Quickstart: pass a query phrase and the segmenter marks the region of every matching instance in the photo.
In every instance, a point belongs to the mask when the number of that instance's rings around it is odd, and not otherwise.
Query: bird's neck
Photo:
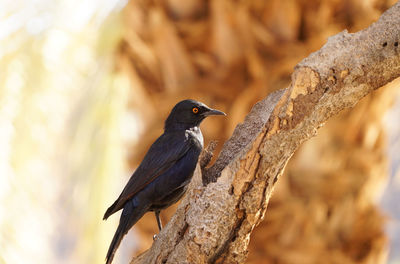
[[[202,149],[204,145],[204,141],[202,133],[199,127],[197,126],[195,127],[193,127],[187,130],[186,129],[186,133],[192,136],[192,138],[196,139],[198,141],[200,149],[201,147]]]
[[[192,127],[188,129],[186,130],[188,130],[196,134],[197,134],[201,135],[201,131],[199,127],[200,126],[194,126],[196,127]]]
[[[166,123],[164,130],[165,132],[174,131],[181,131],[190,130],[194,131],[199,130],[199,127],[200,126],[191,124],[183,123],[173,122],[175,123]]]

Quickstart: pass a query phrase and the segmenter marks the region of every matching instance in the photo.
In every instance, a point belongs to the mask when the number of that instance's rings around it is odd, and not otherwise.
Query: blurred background
[[[103,222],[102,215],[117,196],[151,144],[162,131],[163,122],[174,103],[185,98],[194,98],[228,113],[227,119],[209,119],[201,124],[206,144],[212,139],[220,140],[218,151],[237,125],[256,102],[275,90],[287,87],[294,67],[300,60],[321,47],[328,37],[345,29],[354,32],[369,26],[396,0],[164,0],[30,0],[0,0],[0,263],[102,263],[119,218],[118,214]],[[363,99],[354,109],[348,110],[333,118],[296,152],[278,183],[264,221],[254,231],[250,242],[248,263],[304,264],[319,263],[357,264],[400,263],[400,208],[399,203],[400,181],[400,80],[395,81]],[[128,263],[132,256],[149,248],[157,228],[153,214],[147,214],[124,239],[114,263]],[[162,213],[163,222],[167,222],[175,210],[175,206]]]

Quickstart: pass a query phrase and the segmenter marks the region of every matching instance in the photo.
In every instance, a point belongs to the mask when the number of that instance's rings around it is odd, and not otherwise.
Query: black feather
[[[198,127],[204,118],[210,115],[225,115],[220,111],[212,109],[201,103],[193,100],[185,100],[178,103],[172,110],[165,123],[164,133],[153,143],[143,160],[137,169],[133,174],[117,200],[107,209],[103,219],[107,219],[111,215],[119,210],[123,209],[118,227],[109,248],[106,259],[108,264],[111,263],[116,251],[124,236],[135,223],[148,211],[153,211],[158,212],[176,202],[184,195],[187,186],[191,179],[198,160],[199,155],[203,147],[203,137]]]

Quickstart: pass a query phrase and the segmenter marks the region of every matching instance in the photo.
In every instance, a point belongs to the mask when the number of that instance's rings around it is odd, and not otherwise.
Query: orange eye
[[[192,110],[193,113],[196,114],[200,111],[199,110],[197,107],[194,107]]]

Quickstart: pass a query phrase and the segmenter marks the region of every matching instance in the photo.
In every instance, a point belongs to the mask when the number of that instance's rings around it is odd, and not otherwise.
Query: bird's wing
[[[133,174],[119,197],[107,211],[104,216],[104,219],[122,208],[127,200],[131,199],[134,195],[170,168],[187,153],[193,143],[190,139],[186,137],[183,131],[178,133],[169,133],[161,135],[152,145],[139,166]]]

